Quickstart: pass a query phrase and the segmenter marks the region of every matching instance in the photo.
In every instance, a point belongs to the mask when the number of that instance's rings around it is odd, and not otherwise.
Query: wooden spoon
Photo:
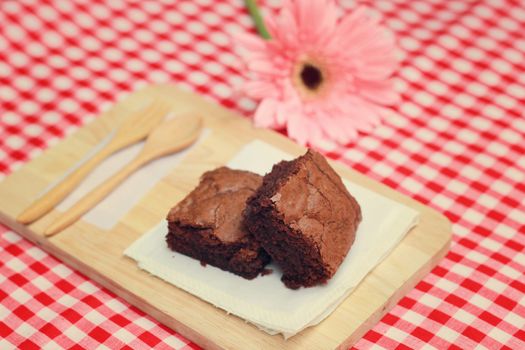
[[[72,207],[62,215],[45,230],[45,236],[51,236],[62,230],[72,224],[109,194],[118,185],[132,173],[144,165],[158,158],[181,150],[189,146],[195,142],[199,135],[202,128],[202,122],[200,116],[189,114],[177,117],[160,125],[152,131],[148,137],[142,150],[131,162],[80,200]]]
[[[47,213],[57,204],[61,201],[101,162],[113,153],[142,140],[153,130],[166,115],[169,111],[169,106],[159,102],[154,101],[144,109],[122,117],[119,125],[114,131],[114,135],[108,144],[78,168],[67,176],[59,183],[40,197],[27,208],[17,217],[17,221],[24,224],[28,224],[36,220]]]

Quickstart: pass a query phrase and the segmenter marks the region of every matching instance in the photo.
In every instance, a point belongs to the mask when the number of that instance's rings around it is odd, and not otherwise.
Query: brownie
[[[271,172],[264,176],[262,185],[253,196],[248,199],[245,214],[245,225],[277,264],[283,269],[282,280],[287,287],[294,289],[325,283],[335,274],[354,241],[357,228],[361,220],[361,211],[357,202],[348,192],[341,179],[331,167],[323,156],[310,149],[306,154],[292,161],[283,161],[273,166]]]
[[[242,215],[247,198],[253,195],[262,182],[262,177],[254,173],[221,167],[215,170],[204,173],[198,186],[170,211],[167,218],[169,231],[166,237],[167,244],[173,250],[194,258],[200,260],[203,265],[209,264],[238,275],[251,280],[264,270],[265,265],[270,261],[269,255],[261,248],[260,244],[249,235],[243,226]]]

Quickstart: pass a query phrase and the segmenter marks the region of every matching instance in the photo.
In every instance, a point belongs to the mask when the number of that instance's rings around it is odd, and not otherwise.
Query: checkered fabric
[[[366,3],[397,36],[404,60],[395,80],[404,100],[385,118],[384,124],[345,148],[331,150],[328,155],[446,214],[453,223],[453,245],[447,257],[354,346],[359,349],[384,348],[525,349],[525,140],[525,5],[523,1],[499,0],[463,1],[459,0],[379,0]],[[109,107],[117,98],[152,82],[176,83],[248,116],[253,112],[256,102],[236,95],[234,89],[243,79],[227,33],[255,30],[241,0],[155,0],[135,1],[113,0],[0,0],[0,177],[4,177]],[[0,348],[36,349],[41,348],[165,348],[188,349],[196,346],[6,228],[0,227]],[[279,1],[261,1],[262,10],[269,15],[279,9]],[[354,2],[340,1],[342,10],[354,7]]]

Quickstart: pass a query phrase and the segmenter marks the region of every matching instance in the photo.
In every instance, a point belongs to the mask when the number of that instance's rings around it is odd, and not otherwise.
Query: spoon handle
[[[21,223],[26,224],[33,222],[47,213],[66,197],[95,167],[110,155],[119,149],[111,142],[90,158],[84,163],[55,186],[45,193],[27,208],[17,217],[17,221]]]
[[[65,212],[58,217],[44,232],[44,236],[51,236],[61,231],[69,226],[79,219],[84,214],[94,207],[108,195],[116,187],[126,179],[131,174],[146,163],[148,160],[139,154],[139,155],[128,164],[98,186],[88,194],[81,199]]]

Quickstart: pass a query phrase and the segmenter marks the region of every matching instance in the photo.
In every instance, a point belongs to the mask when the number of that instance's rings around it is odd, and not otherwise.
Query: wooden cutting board
[[[420,222],[382,263],[371,272],[348,298],[326,319],[318,325],[305,330],[286,341],[280,336],[270,336],[235,316],[231,315],[139,269],[133,261],[122,254],[125,248],[163,219],[170,208],[186,195],[198,182],[199,176],[205,171],[227,163],[244,144],[258,138],[294,155],[301,155],[306,150],[279,134],[271,131],[253,128],[250,122],[229,110],[212,103],[197,95],[180,90],[173,86],[150,86],[127,97],[94,121],[27,164],[0,183],[0,221],[166,325],[205,348],[220,349],[312,349],[347,348],[353,344],[368,330],[429,272],[447,252],[451,237],[450,223],[443,215],[387,187],[337,163],[331,163],[343,177],[417,210],[421,213]],[[56,210],[29,226],[21,225],[13,219],[48,186],[82,158],[109,133],[118,115],[140,108],[152,98],[160,98],[172,104],[174,111],[197,111],[203,115],[206,128],[211,129],[210,135],[192,149],[186,158],[158,183],[108,232],[82,221],[76,223],[58,235],[46,239],[41,232],[59,214]]]

